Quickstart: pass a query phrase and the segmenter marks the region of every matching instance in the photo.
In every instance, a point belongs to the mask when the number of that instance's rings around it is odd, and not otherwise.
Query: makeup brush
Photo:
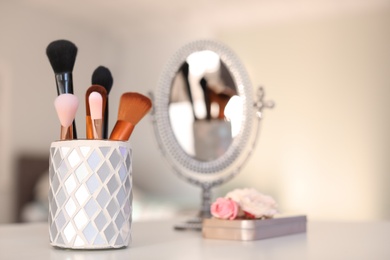
[[[107,94],[106,89],[103,87],[99,85],[91,85],[87,90],[85,95],[86,113],[86,133],[87,139],[95,139],[97,138],[94,132],[94,128],[95,128],[92,116],[92,105],[96,106],[96,104],[91,104],[90,96],[93,92],[97,92],[101,96],[102,100],[102,104],[100,106],[101,111],[100,114],[102,114],[106,106]],[[100,134],[98,139],[105,139],[102,135],[102,131],[101,129]],[[104,121],[104,116],[101,116],[101,120]]]
[[[186,62],[185,61],[181,67],[180,66],[179,72],[180,70],[184,78],[185,84],[186,89],[189,100],[191,105],[194,121],[198,120],[196,115],[195,112],[194,103],[192,94],[191,87],[189,80],[189,64]]]
[[[96,68],[92,75],[92,84],[94,85],[98,85],[102,86],[106,89],[107,95],[106,102],[103,119],[103,139],[107,139],[108,137],[109,114],[109,99],[108,97],[112,87],[113,83],[113,78],[110,71],[106,67],[100,66]]]
[[[60,120],[61,126],[60,140],[69,140],[74,139],[72,128],[72,121],[74,120],[78,107],[79,103],[78,99],[75,95],[64,93],[66,94],[61,94],[57,96],[54,102],[55,109],[56,109],[59,120]]]
[[[57,88],[57,95],[68,93],[73,94],[73,84],[72,73],[74,66],[77,53],[77,47],[71,42],[67,40],[57,40],[52,42],[48,45],[46,49],[46,53],[55,75],[56,84]],[[76,129],[75,122],[73,122],[73,135],[76,140],[77,138],[77,133]]]
[[[101,94],[97,92],[93,91],[89,96],[89,104],[93,129],[93,139],[102,139],[102,124],[103,104],[103,99]]]
[[[114,140],[127,141],[130,137],[134,128],[139,121],[146,115],[151,108],[152,104],[151,100],[147,97],[141,94],[133,92],[128,92],[121,95],[120,102],[118,112],[118,118],[110,136],[110,140]]]

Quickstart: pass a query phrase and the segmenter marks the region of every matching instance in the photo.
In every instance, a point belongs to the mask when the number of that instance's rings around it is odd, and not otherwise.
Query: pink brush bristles
[[[103,104],[103,98],[101,94],[95,91],[94,91],[89,94],[88,100],[90,111],[91,118],[92,122],[93,132],[93,138],[96,139],[102,139],[102,124]]]
[[[64,127],[69,127],[72,123],[75,117],[78,107],[79,103],[78,99],[75,95],[71,94],[61,94],[55,99],[54,103],[60,123]]]
[[[75,95],[71,94],[61,94],[55,99],[54,104],[59,120],[61,124],[61,130],[60,139],[63,140],[69,139],[73,139],[73,132],[72,123],[75,117],[78,107],[79,103],[78,99]]]
[[[102,119],[102,113],[103,99],[100,93],[93,91],[89,96],[89,102],[91,118],[93,120],[98,119]]]

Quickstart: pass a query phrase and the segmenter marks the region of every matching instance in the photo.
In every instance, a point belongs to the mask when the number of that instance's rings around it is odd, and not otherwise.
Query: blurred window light
[[[195,76],[200,76],[206,73],[212,73],[218,71],[220,67],[220,62],[219,55],[214,52],[209,50],[205,50],[205,51],[194,52],[188,56],[187,61],[189,65],[190,71],[190,73],[194,75]]]

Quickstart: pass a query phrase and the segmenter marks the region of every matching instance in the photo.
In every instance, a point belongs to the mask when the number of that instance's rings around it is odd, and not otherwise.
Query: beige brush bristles
[[[92,92],[98,92],[102,97],[103,102],[102,107],[103,114],[102,121],[104,121],[105,120],[104,115],[104,111],[106,106],[107,100],[107,93],[106,89],[102,86],[98,85],[91,85],[87,90],[85,95],[86,113],[86,133],[87,139],[96,139],[96,137],[94,133],[94,125],[91,116],[91,112],[89,100],[89,97]]]
[[[120,102],[118,112],[118,116],[117,121],[113,129],[109,138],[111,140],[127,141],[130,137],[135,127],[140,120],[148,113],[152,106],[151,100],[147,97],[139,93],[133,92],[128,92],[121,95]]]

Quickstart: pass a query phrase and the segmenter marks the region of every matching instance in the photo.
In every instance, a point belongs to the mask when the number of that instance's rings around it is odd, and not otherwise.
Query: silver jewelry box
[[[203,219],[202,234],[204,238],[232,240],[240,240],[244,241],[257,240],[306,232],[306,227],[307,219],[305,215],[295,215],[293,216],[280,216],[268,219],[257,219],[251,220],[247,219],[239,220],[224,220],[213,218]]]

